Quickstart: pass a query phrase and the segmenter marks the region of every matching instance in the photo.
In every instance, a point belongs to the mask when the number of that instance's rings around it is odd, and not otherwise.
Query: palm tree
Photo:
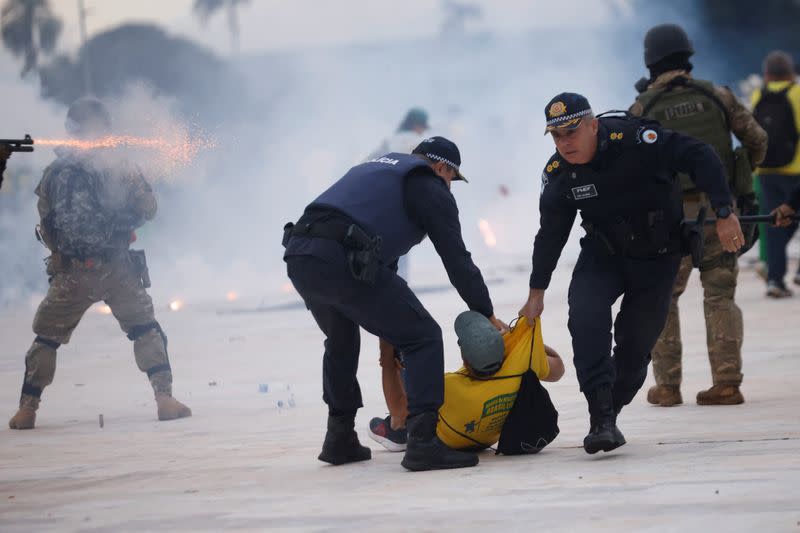
[[[248,3],[251,0],[194,0],[193,9],[201,18],[205,22],[224,6],[226,8],[229,31],[231,35],[231,45],[234,53],[238,53],[240,45],[240,28],[237,9],[240,5]]]
[[[22,57],[24,61],[21,77],[38,68],[38,58],[41,51],[48,55],[53,51],[62,29],[62,23],[51,10],[48,0],[7,0],[3,6],[1,14],[2,18],[2,40],[5,47],[16,57]]]

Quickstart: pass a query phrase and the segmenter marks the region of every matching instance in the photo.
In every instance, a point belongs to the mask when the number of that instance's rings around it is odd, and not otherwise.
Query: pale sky
[[[438,0],[253,0],[240,8],[241,32],[241,45],[244,52],[312,46],[404,39],[437,34],[442,18],[442,3]],[[512,31],[545,26],[602,26],[630,14],[629,0],[467,0],[483,8],[484,20],[470,27]],[[192,13],[192,0],[84,0],[89,13],[87,26],[90,35],[125,22],[136,21],[158,22],[172,32],[193,38],[224,54],[230,50],[225,13],[219,13],[204,26]],[[79,40],[77,12],[77,0],[51,0],[51,4],[65,23],[62,48],[74,49]]]

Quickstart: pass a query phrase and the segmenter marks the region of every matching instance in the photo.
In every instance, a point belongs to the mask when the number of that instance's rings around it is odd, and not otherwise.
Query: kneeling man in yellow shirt
[[[440,408],[437,435],[447,446],[458,449],[488,447],[497,443],[504,423],[514,403],[524,374],[529,367],[541,381],[557,382],[564,374],[564,364],[557,352],[543,343],[539,317],[530,326],[524,317],[519,319],[510,332],[503,335],[480,313],[468,311],[457,316],[455,328],[461,350],[463,367],[457,371],[445,374],[444,403]],[[397,371],[391,379],[384,379],[384,390],[390,415],[385,418],[373,418],[370,424],[369,436],[390,451],[404,451],[406,446],[405,413],[406,409],[400,357]]]

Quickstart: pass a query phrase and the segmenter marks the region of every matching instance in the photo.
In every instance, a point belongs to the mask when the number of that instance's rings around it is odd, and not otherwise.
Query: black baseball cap
[[[557,95],[550,100],[545,108],[546,126],[545,134],[555,129],[574,129],[578,127],[585,116],[592,114],[592,109],[587,99],[582,95],[575,93],[564,92]]]
[[[420,154],[425,156],[432,160],[445,162],[449,166],[456,170],[456,179],[469,182],[460,172],[459,168],[461,163],[460,152],[455,143],[441,136],[434,136],[422,140],[418,146],[412,152],[412,154]]]

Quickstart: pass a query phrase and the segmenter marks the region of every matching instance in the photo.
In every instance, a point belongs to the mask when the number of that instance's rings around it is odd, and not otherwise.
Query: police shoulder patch
[[[658,133],[653,129],[648,128],[643,130],[640,135],[641,141],[647,144],[651,144],[655,143],[658,139]]]

